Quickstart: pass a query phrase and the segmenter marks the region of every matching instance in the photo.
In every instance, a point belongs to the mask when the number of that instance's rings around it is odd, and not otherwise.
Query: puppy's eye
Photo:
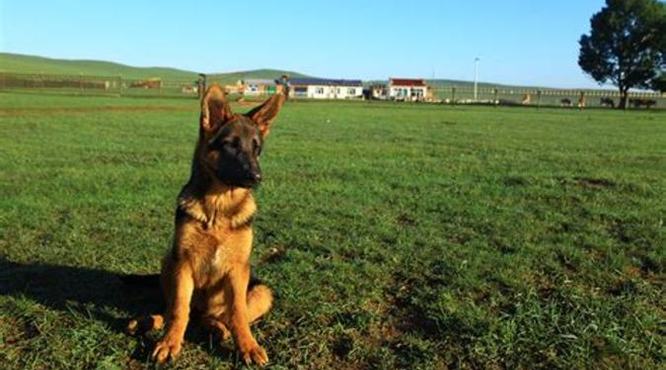
[[[220,140],[217,141],[211,145],[213,149],[220,150],[234,151],[237,150],[238,146],[238,138],[230,138],[226,139]]]
[[[214,140],[216,141],[211,141],[209,144],[209,148],[213,150],[221,150],[225,149],[226,145],[225,141],[219,140]]]

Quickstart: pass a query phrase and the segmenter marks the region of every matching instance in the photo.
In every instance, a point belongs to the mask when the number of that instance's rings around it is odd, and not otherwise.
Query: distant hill
[[[207,74],[210,80],[226,84],[232,84],[239,80],[250,79],[275,79],[285,74],[292,78],[303,78],[312,77],[297,72],[271,69],[260,69],[256,70],[242,71],[225,73]]]
[[[196,79],[197,73],[173,68],[155,67],[135,67],[113,62],[90,60],[77,60],[55,59],[43,57],[6,53],[0,53],[0,71],[10,72],[25,73],[66,74],[75,74],[110,76],[116,76],[120,75],[126,78],[141,78],[160,77],[166,79]]]
[[[137,67],[111,62],[91,60],[75,60],[59,59],[8,53],[0,53],[0,72],[31,73],[83,75],[114,76],[120,76],[130,79],[143,79],[157,77],[167,80],[196,80],[198,76],[197,72],[165,67]],[[263,79],[274,79],[286,73],[291,77],[309,77],[296,72],[268,69],[256,70],[209,74],[211,80],[223,83],[234,83],[240,79],[256,78]]]

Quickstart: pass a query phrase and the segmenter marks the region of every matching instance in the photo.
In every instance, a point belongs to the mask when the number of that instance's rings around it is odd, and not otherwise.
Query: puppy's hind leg
[[[163,315],[150,315],[131,320],[128,324],[126,330],[131,335],[141,335],[154,330],[159,330],[163,328],[165,321]]]
[[[247,294],[247,314],[249,323],[252,323],[268,312],[272,306],[273,296],[271,289],[267,286],[263,284],[258,284],[250,287]]]
[[[220,337],[223,342],[231,338],[231,333],[228,328],[226,324],[224,323],[222,319],[216,317],[208,316],[202,320],[204,325],[208,327],[211,331],[215,333]]]

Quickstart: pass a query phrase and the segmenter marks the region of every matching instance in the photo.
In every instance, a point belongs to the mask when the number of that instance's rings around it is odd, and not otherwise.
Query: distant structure
[[[241,84],[239,84],[240,80],[235,84],[227,84],[223,86],[223,89],[226,94],[239,94],[244,96],[244,86]]]
[[[275,80],[275,83],[282,86],[288,97],[290,96],[291,85],[290,82],[289,77],[287,74],[283,74],[278,80]]]
[[[389,99],[400,101],[424,101],[428,98],[429,92],[428,86],[423,79],[392,78],[390,77],[387,89]]]
[[[329,99],[363,99],[363,88],[362,81],[358,80],[328,79],[308,78],[295,78],[289,80],[290,90],[290,96],[298,98]]]
[[[629,104],[633,106],[635,108],[640,108],[644,105],[648,110],[652,107],[657,105],[657,100],[653,99],[645,98],[632,98],[630,99],[629,100]]]
[[[385,84],[373,84],[368,87],[367,92],[367,99],[384,100],[388,99],[388,92],[387,85]]]
[[[244,95],[248,96],[265,95],[273,95],[276,91],[276,84],[274,80],[266,79],[248,79],[239,81],[239,85],[242,85],[242,90]]]
[[[585,92],[583,91],[581,91],[579,96],[578,103],[578,108],[582,110],[583,109],[586,107],[586,99]]]
[[[199,76],[197,82],[197,88],[198,98],[201,99],[206,89],[207,82],[207,78],[206,74],[200,73],[197,75]]]
[[[615,102],[612,98],[608,97],[601,97],[600,100],[600,105],[603,107],[615,108]]]
[[[154,78],[149,78],[144,80],[140,80],[134,81],[131,83],[129,87],[132,88],[154,89],[158,89],[162,87],[162,82],[161,78],[157,77],[152,77]]]

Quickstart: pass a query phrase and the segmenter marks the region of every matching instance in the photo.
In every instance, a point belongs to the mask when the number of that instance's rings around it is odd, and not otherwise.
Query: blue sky
[[[430,77],[469,80],[474,79],[474,57],[480,57],[479,80],[499,83],[564,87],[593,87],[598,85],[582,73],[577,64],[578,40],[581,34],[589,31],[589,17],[603,6],[604,0],[569,0],[547,1],[523,0],[357,1],[222,1],[62,0],[58,1],[0,0],[0,51],[30,54],[61,58],[108,60],[138,66],[169,66],[203,72],[220,72],[261,68],[280,68],[322,77],[380,79],[390,77]]]

